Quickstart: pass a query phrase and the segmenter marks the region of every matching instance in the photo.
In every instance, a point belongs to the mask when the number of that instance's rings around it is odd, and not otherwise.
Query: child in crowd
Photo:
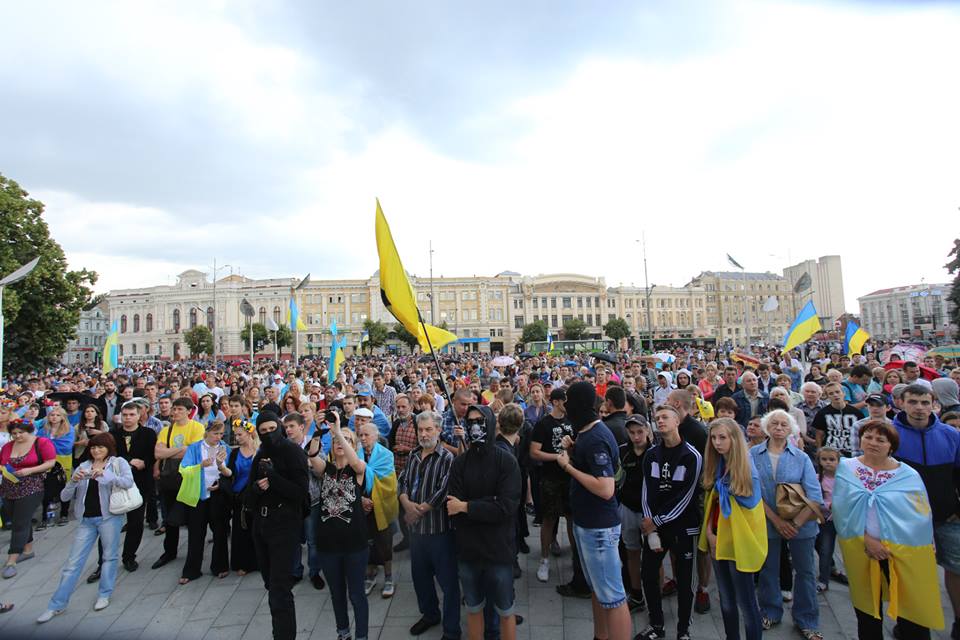
[[[819,578],[817,586],[817,593],[828,591],[832,568],[836,537],[836,532],[831,512],[836,473],[840,459],[840,452],[836,448],[825,446],[819,449],[817,453],[817,459],[819,471],[819,479],[823,495],[823,503],[825,508],[823,514],[825,521],[821,526],[815,545],[819,554]]]

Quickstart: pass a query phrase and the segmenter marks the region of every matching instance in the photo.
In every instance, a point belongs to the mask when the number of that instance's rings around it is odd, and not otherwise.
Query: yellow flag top
[[[428,352],[430,345],[436,350],[458,339],[456,335],[438,327],[421,323],[413,289],[407,277],[398,253],[388,224],[377,198],[375,224],[376,238],[380,264],[380,291],[383,304],[408,332],[417,337],[422,350]],[[430,340],[428,345],[427,334]]]

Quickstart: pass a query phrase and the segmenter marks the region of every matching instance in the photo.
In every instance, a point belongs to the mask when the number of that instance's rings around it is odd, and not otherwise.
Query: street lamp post
[[[216,262],[216,258],[214,258],[212,269],[213,273],[213,304],[214,314],[212,331],[213,343],[214,343],[212,356],[214,369],[217,367],[217,343],[218,345],[217,337],[219,318],[217,303],[217,296],[216,292],[217,286],[217,273],[219,269],[230,268],[232,273],[233,265],[222,265],[218,267]]]
[[[4,319],[2,309],[2,296],[4,287],[15,283],[26,278],[37,265],[40,256],[38,256],[12,273],[0,280],[0,385],[3,385],[3,355],[4,333]]]

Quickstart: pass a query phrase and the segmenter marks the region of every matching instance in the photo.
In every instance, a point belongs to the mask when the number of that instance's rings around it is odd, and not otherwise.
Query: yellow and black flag
[[[417,336],[422,351],[428,352],[431,347],[438,349],[458,339],[456,335],[443,329],[421,322],[420,314],[416,304],[416,298],[397,251],[387,222],[377,198],[375,228],[380,264],[380,290],[383,303],[390,312],[412,335]],[[429,345],[427,339],[429,333]]]

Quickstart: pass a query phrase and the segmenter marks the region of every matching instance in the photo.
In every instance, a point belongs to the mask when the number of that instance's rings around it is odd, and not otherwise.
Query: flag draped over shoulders
[[[361,448],[361,456],[366,461],[365,484],[365,492],[369,492],[374,505],[374,514],[378,530],[384,530],[399,516],[399,508],[397,490],[397,478],[394,465],[394,455],[387,449],[378,443],[373,446],[370,456],[366,455],[365,449]]]
[[[182,481],[176,500],[194,508],[200,501],[209,498],[209,487],[207,483],[202,464],[203,460],[202,447],[202,439],[188,446],[181,461],[179,471],[182,477]]]
[[[718,469],[718,476],[713,489],[709,492],[705,506],[705,514],[699,542],[699,549],[705,552],[710,548],[706,528],[711,521],[715,508],[720,510],[716,528],[716,559],[734,561],[738,572],[753,573],[759,571],[765,560],[768,548],[766,521],[761,498],[761,489],[759,477],[751,459],[751,470],[753,491],[751,496],[738,496],[730,493],[728,483],[723,477],[725,467],[722,463]]]
[[[868,491],[854,473],[855,460],[845,460],[838,469],[832,507],[834,521],[850,584],[851,601],[856,609],[880,619],[879,602],[881,598],[890,602],[886,613],[893,619],[903,617],[924,627],[939,629],[944,626],[933,543],[933,527],[930,507],[925,488],[919,474],[902,462],[895,475],[872,491]],[[889,586],[883,578],[879,561],[867,556],[864,549],[864,538],[867,515],[869,508],[875,508],[879,523],[881,543],[889,550]]]

